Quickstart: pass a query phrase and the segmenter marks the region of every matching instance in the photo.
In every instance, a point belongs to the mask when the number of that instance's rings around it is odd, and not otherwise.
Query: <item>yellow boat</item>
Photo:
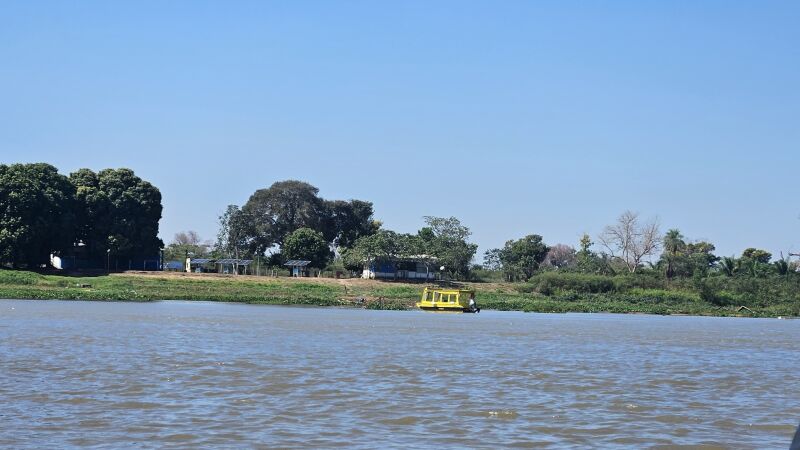
[[[421,309],[431,311],[443,311],[473,313],[481,312],[474,303],[470,307],[470,298],[474,299],[475,291],[471,289],[459,288],[427,287],[422,291],[421,300],[415,305]]]

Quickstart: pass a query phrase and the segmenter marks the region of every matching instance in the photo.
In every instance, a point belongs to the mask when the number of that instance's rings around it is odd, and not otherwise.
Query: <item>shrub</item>
[[[23,271],[4,270],[0,270],[0,284],[17,285],[32,285],[36,284],[44,278],[40,275],[35,273]]]
[[[614,291],[614,283],[612,278],[606,276],[574,273],[552,272],[547,272],[532,277],[528,284],[523,291],[534,291],[546,295],[551,295],[558,291],[566,291],[584,293],[602,293]]]

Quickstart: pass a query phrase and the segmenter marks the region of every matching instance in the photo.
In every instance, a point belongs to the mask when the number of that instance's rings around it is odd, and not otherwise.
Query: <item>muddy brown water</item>
[[[477,315],[263,306],[201,302],[122,303],[0,300],[0,448],[253,448],[296,447],[400,448],[496,448],[500,447],[575,448],[787,448],[800,417],[800,320],[712,318],[589,314],[552,315],[485,311]]]

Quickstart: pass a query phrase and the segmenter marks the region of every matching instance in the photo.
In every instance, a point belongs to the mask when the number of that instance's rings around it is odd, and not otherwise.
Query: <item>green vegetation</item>
[[[96,173],[88,169],[80,169],[67,177],[58,173],[57,169],[49,164],[36,163],[32,164],[0,164],[0,265],[34,268],[49,264],[51,254],[76,257],[88,261],[97,268],[111,259],[122,260],[157,257],[163,244],[157,236],[162,211],[161,194],[157,188],[138,177],[129,169],[106,169]]]
[[[344,289],[331,283],[295,282],[285,279],[259,278],[235,279],[231,277],[190,277],[143,275],[117,275],[90,277],[69,277],[53,275],[40,275],[28,272],[0,270],[0,298],[37,299],[127,300],[134,301],[169,300],[205,300],[252,303],[334,306],[343,304]]]
[[[287,260],[309,260],[312,267],[325,267],[333,255],[329,248],[328,244],[321,233],[308,228],[303,227],[296,230],[287,237],[282,248],[282,253]]]
[[[316,187],[302,181],[286,180],[256,191],[243,206],[229,205],[220,219],[216,245],[202,241],[196,232],[178,233],[164,252],[166,257],[181,260],[186,256],[202,256],[256,259],[256,267],[276,268],[271,273],[285,272],[285,259],[311,260],[311,266],[341,275],[369,269],[400,278],[411,272],[476,283],[480,307],[487,309],[553,312],[625,312],[671,314],[751,315],[755,316],[800,315],[800,265],[789,257],[775,260],[769,251],[747,247],[740,256],[718,257],[711,241],[690,241],[675,227],[662,234],[658,220],[641,220],[637,212],[626,211],[598,235],[598,249],[589,234],[582,235],[577,249],[565,244],[548,245],[541,235],[531,233],[486,252],[483,266],[471,264],[478,246],[469,241],[472,232],[455,217],[424,217],[425,225],[415,233],[398,233],[384,228],[374,219],[372,203],[359,200],[324,200]],[[133,268],[132,260],[140,257],[141,267],[158,266],[155,257],[163,246],[157,235],[162,208],[160,191],[128,169],[79,170],[66,177],[49,164],[0,164],[0,267],[44,269],[52,253],[72,263],[71,268]],[[144,301],[166,299],[207,300],[278,304],[351,305],[377,309],[406,309],[417,300],[420,285],[356,280],[287,279],[250,277],[241,278],[160,274],[83,277],[44,275],[33,272],[0,270],[0,297]]]
[[[648,273],[613,276],[572,273],[545,272],[535,275],[526,283],[477,283],[470,285],[477,290],[479,306],[484,309],[551,313],[578,312],[597,312],[767,317],[800,315],[800,275],[754,279],[718,276],[699,280],[666,281]],[[263,304],[361,307],[371,309],[400,310],[412,308],[420,293],[421,285],[361,280],[305,279],[202,275],[130,274],[90,277],[70,277],[0,269],[0,298],[151,301],[169,299],[237,302]]]

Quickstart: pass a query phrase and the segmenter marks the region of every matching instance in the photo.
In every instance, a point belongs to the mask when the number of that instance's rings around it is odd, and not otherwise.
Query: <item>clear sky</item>
[[[731,255],[753,245],[773,252],[800,251],[800,145],[800,1],[733,1],[424,1],[306,1],[0,2],[0,163],[48,161],[66,174],[79,168],[129,167],[162,190],[164,209],[160,235],[167,243],[177,231],[196,229],[205,239],[216,236],[217,218],[228,204],[243,204],[254,191],[284,179],[301,179],[316,185],[325,199],[368,199],[387,228],[403,232],[416,232],[425,215],[456,216],[471,228],[480,252],[531,233],[543,234],[546,242],[576,244],[583,231],[595,236],[627,208],[660,219],[664,229],[678,227],[689,239],[709,239],[721,255]]]

